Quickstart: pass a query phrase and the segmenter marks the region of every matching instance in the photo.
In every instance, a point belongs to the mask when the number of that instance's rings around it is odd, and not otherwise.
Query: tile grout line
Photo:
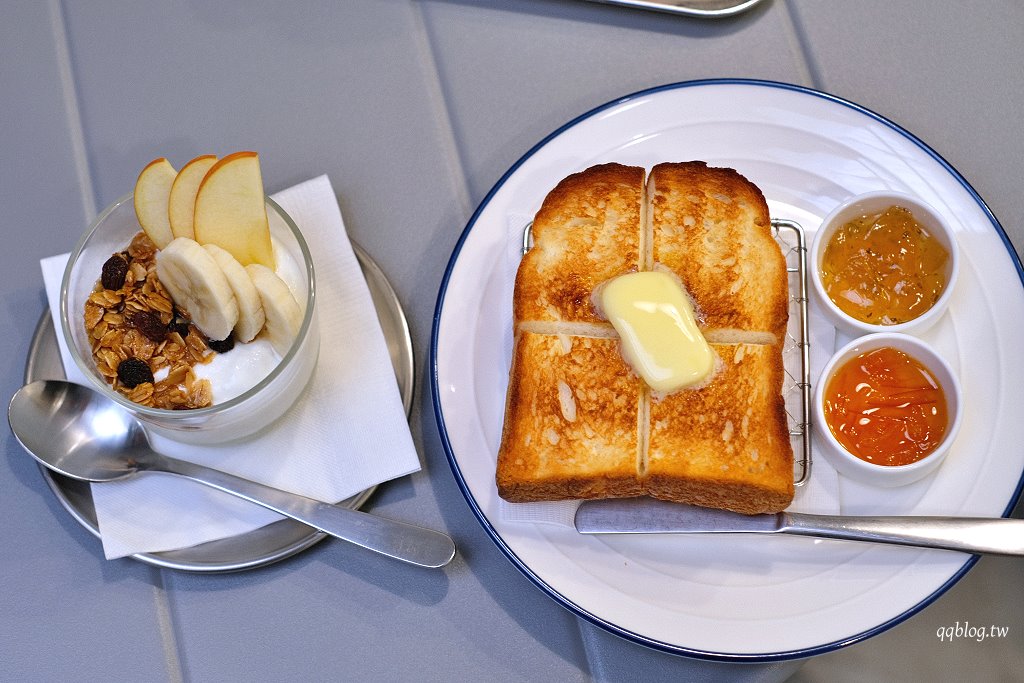
[[[453,176],[454,189],[464,216],[469,217],[475,208],[471,200],[471,191],[462,156],[455,134],[451,111],[444,90],[433,43],[428,26],[428,21],[424,14],[423,4],[412,2],[411,7],[416,29],[415,33],[419,47],[418,51],[424,55],[424,76],[428,86],[426,90],[434,109],[438,112],[439,128]],[[455,181],[461,178],[461,184]]]
[[[420,43],[420,51],[424,56],[424,75],[428,85],[427,91],[435,109],[439,114],[441,132],[454,178],[461,179],[461,184],[455,183],[454,190],[465,216],[470,217],[476,208],[471,199],[472,194],[461,149],[456,138],[450,105],[447,100],[429,27],[429,21],[425,15],[424,4],[412,3],[418,38]],[[576,637],[585,659],[587,669],[585,673],[588,680],[595,680],[592,673],[595,664],[599,663],[599,658],[591,652],[591,646],[584,630],[586,626],[583,619],[573,616],[573,622],[576,627]]]
[[[77,89],[73,73],[66,22],[60,0],[49,0],[48,4],[65,115],[72,151],[76,178],[79,188],[84,224],[90,223],[96,216],[95,190],[90,171]],[[169,680],[178,683],[184,680],[175,636],[170,606],[160,571],[153,569],[155,581],[153,587],[155,617],[162,644]]]
[[[819,67],[812,55],[806,32],[803,28],[798,12],[791,0],[787,0],[783,5],[788,37],[795,43],[795,50],[802,59],[801,67],[803,72],[802,76],[809,87],[819,90],[823,90],[823,81]]]
[[[594,681],[600,680],[599,678],[601,671],[601,657],[596,651],[599,647],[598,643],[594,642],[593,633],[592,629],[597,627],[592,626],[581,617],[576,616],[575,619],[577,634],[584,656],[586,662],[587,670],[582,672],[586,675],[587,680]]]
[[[60,0],[49,0],[48,4],[65,115],[72,151],[76,178],[79,188],[84,224],[89,224],[97,215],[95,189],[89,167],[87,149],[79,104],[78,90],[74,79],[66,21]],[[180,683],[184,680],[171,609],[161,570],[152,569],[155,619],[162,645],[169,681]]]
[[[469,218],[476,209],[471,199],[472,194],[460,146],[456,138],[451,110],[445,94],[439,67],[423,4],[412,3],[416,32],[420,46],[420,51],[424,56],[424,77],[428,84],[427,91],[435,110],[438,112],[439,126],[453,176],[454,189],[464,215]],[[594,668],[595,660],[583,630],[585,626],[582,619],[575,617],[576,635],[586,661],[588,680],[594,680],[590,671]],[[460,185],[456,180],[461,179]]]
[[[85,225],[89,224],[96,216],[96,202],[93,183],[89,167],[77,90],[74,80],[66,22],[60,0],[48,0],[49,9],[62,95],[71,145],[76,178],[79,188]]]
[[[154,602],[157,625],[163,645],[165,662],[168,674],[168,680],[174,683],[183,683],[185,679],[183,673],[182,660],[175,633],[175,626],[169,597],[164,580],[166,570],[158,568],[151,568],[154,579]]]

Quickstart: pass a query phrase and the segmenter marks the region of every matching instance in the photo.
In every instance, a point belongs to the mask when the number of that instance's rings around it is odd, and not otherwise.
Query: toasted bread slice
[[[547,195],[532,225],[533,246],[523,259],[517,272],[513,308],[514,320],[592,322],[601,322],[592,302],[593,288],[612,277],[639,269],[641,249],[640,243],[645,169],[617,164],[606,164],[593,167],[564,179]]]
[[[638,421],[641,402],[641,382],[624,363],[615,338],[573,337],[522,332],[516,341],[496,476],[499,495],[512,502],[641,495],[641,485],[637,475],[640,454]]]
[[[533,225],[534,246],[519,265],[514,294],[514,349],[496,477],[499,496],[511,502],[648,495],[683,502],[750,513],[782,511],[793,498],[792,450],[782,396],[782,347],[788,316],[788,279],[784,257],[772,236],[765,200],[757,188],[731,169],[708,168],[703,162],[656,165],[645,185],[644,169],[613,164],[594,167],[565,179],[546,197]],[[678,276],[694,301],[703,332],[721,361],[714,375],[702,386],[656,397],[622,357],[617,334],[595,307],[592,293],[605,282],[623,273],[664,267]]]
[[[767,345],[727,345],[714,344],[713,348],[723,363],[712,381],[702,388],[679,391],[661,398],[653,397],[651,401],[647,452],[642,475],[645,491],[652,496],[679,502],[732,510],[749,514],[779,511],[788,506],[793,497],[793,456],[781,390],[784,372],[779,348]]]
[[[747,341],[774,343],[783,339],[788,318],[788,278],[785,259],[772,235],[767,205],[760,190],[733,169],[708,167],[704,162],[660,163],[651,170],[647,189],[650,206],[650,256],[652,268],[665,267],[678,275],[695,302],[702,328],[709,339],[725,341]]]

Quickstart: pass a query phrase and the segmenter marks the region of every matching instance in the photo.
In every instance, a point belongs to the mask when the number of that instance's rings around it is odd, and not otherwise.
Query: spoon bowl
[[[444,533],[344,508],[276,489],[223,472],[166,456],[152,449],[142,425],[120,405],[88,387],[63,381],[43,380],[30,383],[16,392],[9,405],[8,416],[12,430],[21,445],[43,466],[72,478],[92,482],[112,481],[132,476],[143,471],[156,471],[176,474],[247,500],[304,523],[331,535],[393,558],[423,567],[441,567],[451,561],[456,551],[453,540]]]
[[[99,394],[80,385],[63,382],[43,381],[30,383],[16,393],[9,406],[9,419],[13,432],[20,443],[30,455],[43,465],[70,478],[92,482],[112,481],[136,474],[139,454],[149,450],[148,439],[139,422],[120,407]]]

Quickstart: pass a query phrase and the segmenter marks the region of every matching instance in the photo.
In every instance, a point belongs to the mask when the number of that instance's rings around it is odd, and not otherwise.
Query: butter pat
[[[623,356],[640,377],[655,391],[668,393],[703,382],[715,368],[715,355],[697,326],[692,304],[677,280],[667,273],[651,271],[622,275],[607,282],[600,290],[601,309],[620,336]]]

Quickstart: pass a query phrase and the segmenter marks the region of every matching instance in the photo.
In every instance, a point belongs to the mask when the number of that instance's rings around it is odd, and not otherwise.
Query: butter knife
[[[839,516],[786,512],[774,514],[749,515],[679,504],[650,498],[632,498],[583,501],[576,512],[574,525],[581,534],[652,534],[737,533],[770,534],[776,533],[942,549],[977,554],[1024,556],[1024,519],[923,516]]]

